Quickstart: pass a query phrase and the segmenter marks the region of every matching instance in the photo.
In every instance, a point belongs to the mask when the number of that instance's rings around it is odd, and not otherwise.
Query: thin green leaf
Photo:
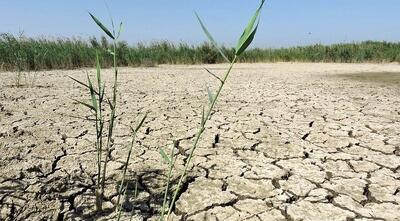
[[[110,55],[114,55],[115,54],[111,49],[107,49],[107,51]]]
[[[209,103],[212,104],[214,99],[214,97],[211,91],[207,85],[206,87],[208,95]]]
[[[136,200],[138,193],[138,182],[139,181],[135,180],[135,184],[134,197]]]
[[[101,85],[101,74],[100,65],[99,56],[96,50],[96,65],[97,73],[97,77],[99,92],[103,91],[102,90]],[[100,95],[101,97],[101,94]]]
[[[107,102],[109,105],[111,110],[113,110],[113,106],[114,107],[110,99],[108,98],[107,97]]]
[[[264,3],[264,1],[262,1],[260,5],[251,19],[245,29],[242,35],[243,37],[243,35],[247,35],[248,36],[251,31],[252,31],[256,21],[260,14],[260,12]]]
[[[123,23],[121,22],[119,26],[118,33],[116,38],[118,39],[120,36],[123,29]]]
[[[115,31],[114,20],[110,9],[107,3],[105,1],[105,3],[109,17],[111,22],[113,34],[115,37]]]
[[[96,24],[111,38],[115,40],[115,38],[111,32],[99,21],[96,17],[89,12],[89,14]]]
[[[258,28],[258,23],[255,28],[250,34],[246,40],[244,41],[242,46],[241,47],[236,53],[237,56],[241,55],[248,47],[252,42],[253,41]]]
[[[170,164],[173,162],[171,160],[162,148],[159,148],[159,152],[162,157],[165,161],[166,163]]]
[[[81,85],[89,89],[90,89],[89,85],[86,84],[72,77],[68,76],[69,78]],[[95,90],[94,89],[94,93],[98,95],[99,93]]]
[[[172,170],[176,161],[177,156],[175,156],[174,149],[174,145],[171,149],[170,156],[169,156],[171,160],[172,161],[170,166],[172,167],[171,170]]]
[[[142,118],[138,125],[137,126],[135,130],[136,131],[138,131],[140,129],[144,122],[147,117],[147,112]]]
[[[136,133],[135,129],[131,126],[129,126],[131,130],[131,133],[134,134]]]
[[[95,108],[91,105],[81,101],[74,99],[73,98],[74,101],[89,108],[94,111],[96,111],[96,108]]]
[[[85,87],[89,88],[90,87],[86,84],[70,76],[68,76],[68,77],[79,84],[80,84]]]
[[[253,29],[253,28],[255,24],[255,23],[259,17],[261,11],[264,4],[265,0],[262,0],[260,5],[251,19],[245,29],[242,35],[242,37],[245,35],[247,35],[248,36]],[[244,39],[240,39],[242,40]]]
[[[227,57],[223,52],[221,48],[218,45],[202,21],[197,13],[195,11],[195,14],[204,32],[212,44],[219,52],[226,62],[230,63],[230,61]]]
[[[208,73],[217,79],[222,83],[223,83],[223,80],[210,71],[209,69],[205,68],[204,68]]]
[[[204,106],[202,107],[202,111],[201,126],[203,127],[205,124],[205,113]]]
[[[90,79],[89,75],[87,75],[88,81],[90,92],[91,97],[92,105],[95,109],[96,112],[98,108],[97,104],[97,101],[95,95],[93,86]]]
[[[265,2],[265,0],[262,0],[260,5],[251,19],[243,32],[237,44],[236,49],[236,54],[237,56],[241,54],[249,45],[246,46],[246,43],[248,43],[248,40],[250,36],[255,34],[253,29],[256,22],[260,15],[261,10]]]
[[[102,91],[100,91],[100,101],[98,101],[102,103],[104,99],[105,91],[105,89],[106,85],[104,81],[102,88]]]

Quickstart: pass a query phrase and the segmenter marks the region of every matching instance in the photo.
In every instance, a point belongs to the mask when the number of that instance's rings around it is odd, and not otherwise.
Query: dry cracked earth
[[[305,64],[277,63],[273,64],[240,64],[236,66],[222,94],[197,150],[188,176],[173,211],[171,220],[400,220],[400,73],[400,64]],[[34,87],[13,87],[15,76],[11,73],[0,73],[0,220],[111,220],[119,182],[130,139],[129,126],[135,124],[141,113],[148,111],[149,116],[137,139],[128,173],[130,181],[124,203],[124,221],[133,213],[133,220],[157,220],[161,204],[167,169],[158,152],[159,146],[168,149],[174,147],[178,156],[174,176],[175,181],[185,162],[200,120],[202,105],[207,104],[205,85],[216,88],[218,83],[199,66],[160,66],[156,68],[124,68],[120,69],[118,111],[116,135],[108,171],[104,206],[106,211],[101,216],[94,213],[94,186],[96,178],[95,132],[92,123],[86,120],[91,113],[71,99],[88,99],[85,89],[70,80],[68,75],[85,81],[84,70],[45,72],[38,74]],[[220,75],[224,72],[225,65],[206,66]],[[113,73],[107,69],[103,74],[110,86]],[[138,188],[138,197],[131,197],[136,183]]]

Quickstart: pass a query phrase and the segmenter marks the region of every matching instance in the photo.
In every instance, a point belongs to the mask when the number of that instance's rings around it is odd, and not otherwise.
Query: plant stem
[[[99,134],[100,130],[99,129],[98,114],[96,109],[95,114],[96,137],[96,143],[97,161],[97,169],[98,171],[96,193],[96,210],[99,212],[103,211],[102,210],[102,197],[100,194],[100,186],[101,162],[101,149],[102,149],[101,145],[99,141]],[[101,105],[98,106],[101,107]]]
[[[138,189],[138,182],[136,178],[135,184],[134,199],[136,200],[137,199]],[[132,221],[132,220],[134,213],[134,209],[132,209],[130,219],[130,221]]]
[[[174,167],[176,157],[175,159],[174,154],[174,149],[175,147],[173,145],[170,156],[169,169],[167,177],[167,184],[165,190],[164,196],[162,209],[161,212],[161,221],[164,220],[165,207],[167,204],[167,198],[169,190],[170,181],[171,181],[172,172]]]
[[[104,195],[104,192],[106,176],[107,165],[109,160],[110,150],[112,146],[112,139],[114,127],[114,123],[116,110],[116,106],[117,88],[118,71],[116,57],[116,40],[114,40],[113,45],[113,57],[114,75],[113,96],[111,107],[111,113],[109,126],[107,143],[106,150],[105,162],[104,162],[102,178],[101,191],[101,196],[103,199]]]
[[[98,168],[98,172],[96,194],[96,207],[98,212],[102,212],[102,195],[100,192],[101,172],[102,151],[103,145],[102,139],[103,129],[104,123],[102,113],[102,106],[103,96],[101,86],[101,80],[97,78],[98,82],[98,89],[99,93],[98,98],[99,102],[98,111],[98,115],[96,110],[96,126],[97,138],[96,142],[97,150],[97,160],[98,160],[97,164]]]
[[[129,151],[128,152],[127,160],[126,160],[124,169],[123,174],[123,176],[120,185],[118,193],[117,204],[116,202],[118,214],[118,221],[120,220],[120,216],[121,210],[120,201],[121,195],[125,182],[127,170],[129,164],[130,158],[132,151],[134,143],[136,136],[137,131],[134,131],[131,142]]]
[[[194,142],[192,147],[188,158],[185,165],[184,169],[181,174],[177,187],[175,191],[168,211],[167,217],[167,221],[172,211],[172,209],[175,204],[176,198],[179,192],[184,178],[186,174],[195,151],[197,147],[197,145],[205,129],[205,125],[208,120],[210,117],[217,100],[233,67],[237,59],[236,55],[230,64],[230,65],[226,73],[221,82],[221,84],[211,104],[210,104],[205,116],[204,121],[200,127],[198,131]]]

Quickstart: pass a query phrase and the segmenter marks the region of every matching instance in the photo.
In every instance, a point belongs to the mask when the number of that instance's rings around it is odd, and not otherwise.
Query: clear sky
[[[261,19],[262,19],[258,34],[254,42],[257,47],[281,47],[312,44],[317,43],[328,44],[340,42],[348,42],[368,40],[400,41],[400,0],[267,0]],[[206,40],[195,18],[193,11],[197,11],[217,40],[227,46],[234,46],[243,28],[259,3],[258,0],[111,0],[106,1],[116,21],[124,21],[124,32],[121,38],[132,44],[138,42],[148,42],[160,40],[168,40],[174,42],[200,43]],[[77,36],[85,38],[89,36],[100,36],[100,32],[88,16],[87,11],[91,12],[108,24],[108,15],[104,0],[1,0],[0,5],[0,32],[18,33],[19,30],[24,30],[26,36],[41,37],[66,37]]]

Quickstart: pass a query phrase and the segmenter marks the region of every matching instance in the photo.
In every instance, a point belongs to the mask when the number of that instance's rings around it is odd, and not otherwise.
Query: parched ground
[[[172,216],[174,220],[400,220],[400,73],[400,64],[301,64],[277,63],[273,64],[240,64],[236,66],[223,92],[196,152],[189,175],[184,184]],[[132,210],[135,219],[156,220],[160,207],[167,166],[163,162],[158,152],[159,147],[170,149],[173,145],[178,155],[174,180],[182,168],[200,121],[201,106],[207,104],[206,84],[215,89],[218,83],[199,66],[162,66],[155,68],[124,68],[120,70],[119,87],[118,122],[114,146],[109,167],[104,207],[106,211],[101,217],[93,213],[96,160],[93,123],[85,120],[89,115],[88,111],[71,99],[87,99],[87,91],[66,76],[86,80],[83,70],[43,72],[37,75],[35,86],[14,88],[14,74],[0,72],[0,220],[83,220],[112,218],[117,187],[130,140],[129,125],[135,125],[140,113],[149,112],[149,116],[137,139],[128,172],[129,180],[128,193],[124,200],[124,219],[128,220]],[[210,69],[221,75],[226,65],[210,65]],[[108,69],[104,74],[109,87],[112,79],[112,72]],[[137,183],[139,195],[134,200],[132,194]]]

